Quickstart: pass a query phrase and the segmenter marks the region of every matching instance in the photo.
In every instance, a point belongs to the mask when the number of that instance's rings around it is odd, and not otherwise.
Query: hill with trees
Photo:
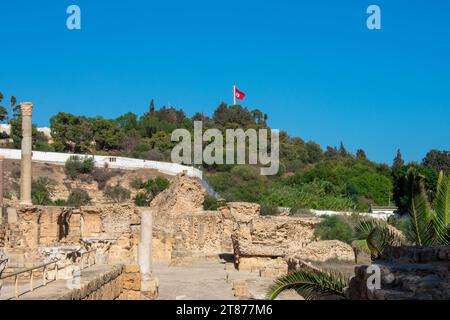
[[[424,158],[422,163],[404,163],[399,149],[391,166],[370,161],[362,148],[353,154],[346,149],[342,142],[339,147],[327,146],[324,151],[316,142],[301,139],[281,130],[280,135],[280,170],[277,176],[260,176],[258,166],[244,165],[201,165],[210,184],[228,201],[248,201],[260,203],[265,213],[272,213],[278,207],[290,207],[299,210],[306,208],[338,210],[366,210],[370,204],[379,205],[397,204],[401,209],[405,208],[407,196],[405,183],[407,170],[412,167],[425,177],[425,187],[430,200],[433,199],[439,171],[450,172],[450,151],[431,150]],[[271,128],[268,125],[269,116],[259,109],[250,110],[240,105],[228,105],[222,102],[211,115],[196,113],[190,118],[181,109],[163,106],[157,110],[152,99],[147,113],[140,115],[129,112],[115,119],[108,119],[101,117],[89,117],[62,112],[56,114],[50,118],[52,142],[34,126],[33,131],[33,150],[43,151],[68,152],[72,153],[113,155],[160,161],[170,161],[170,152],[175,143],[171,141],[171,132],[179,127],[193,132],[193,121],[203,121],[203,129],[216,128],[223,132],[227,129]],[[11,131],[9,135],[2,133],[3,140],[8,142],[3,146],[20,149],[21,137],[21,126],[20,109],[14,96],[9,99],[10,112],[4,107],[0,105],[0,122],[10,123]],[[0,94],[0,103],[6,99]]]

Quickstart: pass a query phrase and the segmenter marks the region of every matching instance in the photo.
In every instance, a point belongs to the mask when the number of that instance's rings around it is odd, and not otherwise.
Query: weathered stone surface
[[[151,208],[156,209],[159,215],[181,215],[194,212],[202,211],[204,199],[206,192],[204,188],[199,180],[188,176],[184,173],[179,173],[172,181],[170,186],[165,190],[155,197],[151,203]]]
[[[297,250],[293,256],[300,259],[314,261],[324,262],[328,260],[354,261],[354,254],[353,250],[351,246],[347,244],[337,240],[328,240],[324,241],[315,241],[310,243],[304,247]]]
[[[123,288],[127,290],[131,290],[140,291],[141,285],[141,278],[140,273],[124,273],[122,277],[122,284]]]
[[[224,219],[232,220],[236,222],[241,223],[249,222],[260,215],[260,206],[259,204],[243,202],[230,202],[225,206],[218,209],[222,215]]]
[[[381,289],[371,290],[367,289],[367,280],[370,275],[367,272],[368,265],[359,266],[355,267],[355,275],[351,280],[345,292],[347,298],[352,299],[389,300],[429,299],[450,300],[450,278],[449,274],[450,266],[450,262],[442,257],[446,258],[450,247],[388,247],[383,253],[380,259],[374,262],[380,269],[381,273]]]
[[[281,217],[258,217],[249,221],[243,222],[236,222],[232,237],[235,257],[237,262],[243,257],[269,257],[273,258],[280,257],[285,257],[300,250],[310,242],[313,234],[314,225],[321,221],[317,218],[303,218]]]

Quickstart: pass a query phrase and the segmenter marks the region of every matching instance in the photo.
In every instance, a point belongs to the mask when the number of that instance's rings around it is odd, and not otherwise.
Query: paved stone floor
[[[247,281],[252,299],[264,299],[266,293],[268,288],[273,282],[274,278],[267,278],[259,277],[258,273],[242,272],[235,270],[225,270],[225,261],[217,259],[202,260],[195,261],[191,264],[182,266],[171,266],[161,263],[154,263],[153,267],[155,276],[159,279],[159,300],[219,300],[223,299],[230,300],[234,300],[239,299],[233,295],[233,281]],[[280,299],[288,299],[297,300],[301,298],[294,292],[288,292],[280,295]]]
[[[70,280],[59,280],[48,282],[46,286],[42,286],[42,279],[34,279],[33,292],[29,291],[30,285],[28,280],[21,280],[19,286],[19,296],[18,300],[54,300],[58,299],[72,291],[71,286],[76,286],[76,283]],[[79,285],[86,285],[100,276],[117,268],[115,265],[94,265],[90,267],[82,270]],[[1,292],[0,300],[16,300],[15,293],[15,286],[13,281],[4,282]]]
[[[159,279],[159,300],[237,300],[240,298],[234,296],[233,287],[233,281],[244,281],[249,285],[251,299],[264,299],[266,293],[269,286],[273,283],[274,279],[261,277],[256,273],[239,271],[229,268],[230,264],[225,269],[225,261],[220,259],[212,259],[198,260],[183,266],[169,266],[163,263],[154,263],[153,267],[155,276]],[[36,279],[34,283],[35,291],[22,294],[19,298],[20,300],[35,299],[54,299],[61,295],[67,291],[67,280],[58,280],[51,283],[44,287],[41,286],[42,280]],[[14,284],[10,282],[4,284],[0,300],[11,299],[15,299],[14,294]],[[279,299],[293,299],[297,300],[301,298],[294,292],[288,292],[280,295]],[[104,270],[96,270],[110,267],[104,265],[102,266],[93,266],[83,272],[89,271],[93,274]],[[21,281],[19,293],[28,292],[29,285],[29,281]]]

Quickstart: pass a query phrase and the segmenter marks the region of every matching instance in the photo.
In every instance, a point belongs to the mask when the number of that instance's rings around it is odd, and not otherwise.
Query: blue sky
[[[429,149],[450,149],[450,23],[450,1],[403,0],[289,1],[282,0],[248,1],[164,1],[142,0],[115,1],[61,0],[16,0],[0,2],[0,90],[6,95],[15,94],[20,101],[32,101],[35,105],[34,122],[41,126],[47,125],[50,116],[60,111],[91,116],[99,115],[111,118],[130,111],[140,114],[147,111],[150,99],[154,98],[157,107],[169,104],[184,109],[190,116],[196,111],[211,113],[221,101],[232,102],[232,83],[248,94],[243,106],[259,108],[268,113],[271,127],[287,130],[291,134],[326,145],[338,145],[342,141],[351,152],[362,147],[372,160],[391,163],[397,148],[401,148],[405,159],[420,161]],[[366,8],[371,4],[380,5],[382,12],[382,30],[372,32],[366,28]],[[66,27],[66,8],[71,4],[78,4],[82,11],[82,31],[69,31]]]

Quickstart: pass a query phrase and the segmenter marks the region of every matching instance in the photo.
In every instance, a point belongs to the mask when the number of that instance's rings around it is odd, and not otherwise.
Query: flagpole
[[[236,86],[234,83],[233,88],[233,100],[235,106],[236,104]]]

